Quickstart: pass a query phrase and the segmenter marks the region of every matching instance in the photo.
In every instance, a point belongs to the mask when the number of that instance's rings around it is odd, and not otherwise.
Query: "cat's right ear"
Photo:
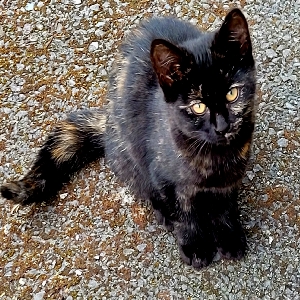
[[[177,89],[179,83],[184,80],[191,69],[192,62],[189,54],[167,41],[160,39],[156,39],[152,42],[151,47],[150,57],[155,72],[157,75],[159,83],[164,91],[168,93]]]
[[[250,35],[247,22],[245,17],[241,11],[236,8],[229,12],[226,17],[220,29],[217,33],[213,45],[212,52],[220,57],[224,57],[230,60],[240,60],[252,55],[252,47],[251,42]]]

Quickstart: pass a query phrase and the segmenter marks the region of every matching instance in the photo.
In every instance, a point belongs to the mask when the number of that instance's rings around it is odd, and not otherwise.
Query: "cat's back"
[[[143,76],[146,74],[155,76],[151,63],[150,56],[150,50],[152,41],[156,39],[163,39],[168,41],[175,45],[179,46],[185,42],[191,40],[196,39],[203,34],[197,27],[188,22],[172,17],[155,17],[143,21],[125,37],[124,41],[121,44],[110,74],[110,87],[112,88],[121,82],[121,88],[123,88],[126,80],[131,79],[135,81],[128,84],[131,85],[136,84],[137,77],[141,77],[141,80],[145,82]]]
[[[147,55],[149,57],[151,42],[155,39],[163,39],[168,41],[175,45],[179,45],[185,42],[185,41],[195,39],[202,35],[202,32],[195,26],[188,22],[172,17],[154,17],[154,18],[143,21],[136,29],[132,30],[128,36],[125,39],[120,49],[125,56],[130,55],[139,55],[139,53]]]

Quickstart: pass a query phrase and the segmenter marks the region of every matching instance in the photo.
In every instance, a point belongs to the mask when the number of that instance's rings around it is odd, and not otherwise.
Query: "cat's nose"
[[[217,113],[216,116],[216,121],[215,130],[217,134],[223,135],[227,132],[229,128],[229,124],[228,123],[225,119],[223,115]]]

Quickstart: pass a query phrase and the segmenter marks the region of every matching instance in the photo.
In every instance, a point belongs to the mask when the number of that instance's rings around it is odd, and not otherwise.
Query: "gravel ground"
[[[2,0],[0,4],[0,184],[6,180],[20,178],[29,168],[38,150],[50,129],[68,113],[76,109],[101,106],[105,101],[107,78],[118,45],[126,32],[142,19],[154,15],[176,15],[209,30],[216,29],[230,7],[241,7],[248,18],[253,38],[259,83],[257,92],[258,114],[252,159],[243,183],[243,191],[240,198],[242,219],[247,231],[250,249],[245,259],[239,262],[219,261],[198,272],[181,262],[173,236],[156,223],[148,206],[136,202],[125,187],[121,187],[102,161],[81,172],[75,180],[62,191],[58,200],[51,206],[32,206],[15,211],[12,204],[0,198],[0,299],[231,299],[300,299],[300,216],[299,175],[300,143],[299,40],[300,0],[256,0],[242,1],[210,0],[110,0],[106,1],[62,0],[24,1]]]

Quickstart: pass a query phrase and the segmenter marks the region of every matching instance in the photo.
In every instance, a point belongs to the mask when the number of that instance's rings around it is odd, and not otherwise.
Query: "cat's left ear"
[[[218,55],[222,57],[226,57],[236,59],[240,59],[248,55],[252,55],[252,47],[251,42],[250,35],[247,22],[245,17],[242,12],[238,9],[234,9],[228,13],[220,29],[216,34],[215,39],[213,45],[213,51]]]
[[[169,42],[165,40],[161,39],[155,39],[151,45],[151,49],[150,56],[151,60],[154,70],[157,75],[160,84],[165,93],[174,93],[183,81],[187,78],[187,74],[190,72],[193,62],[191,56],[185,51],[181,49]]]

